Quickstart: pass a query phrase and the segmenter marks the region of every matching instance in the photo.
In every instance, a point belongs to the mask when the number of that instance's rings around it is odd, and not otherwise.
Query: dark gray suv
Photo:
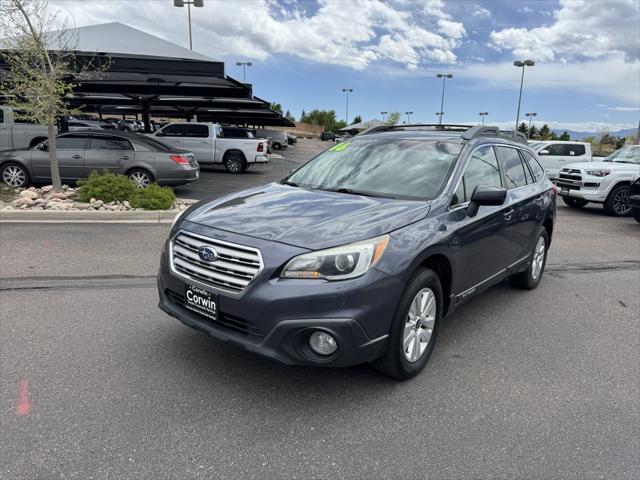
[[[331,147],[280,181],[195,205],[176,220],[163,250],[158,280],[160,308],[187,325],[254,352],[294,365],[345,366],[366,362],[399,379],[411,378],[423,368],[433,348],[442,318],[452,313],[458,305],[507,277],[517,288],[534,289],[542,278],[555,220],[555,189],[521,136],[506,134],[493,127],[403,126],[384,128]]]

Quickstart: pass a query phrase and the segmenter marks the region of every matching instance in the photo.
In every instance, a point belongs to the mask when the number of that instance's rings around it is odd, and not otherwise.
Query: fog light
[[[310,335],[309,340],[309,345],[312,350],[316,353],[320,355],[327,356],[333,354],[337,349],[337,343],[334,337],[326,332],[320,331],[315,331]]]

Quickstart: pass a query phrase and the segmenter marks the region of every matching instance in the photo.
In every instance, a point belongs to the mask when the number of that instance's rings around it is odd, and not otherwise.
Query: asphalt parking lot
[[[191,330],[158,310],[155,281],[159,252],[170,227],[130,225],[1,224],[0,231],[0,418],[1,478],[13,479],[94,478],[494,478],[636,478],[640,467],[640,360],[640,225],[632,219],[607,217],[598,207],[575,212],[559,202],[557,224],[544,278],[536,291],[524,292],[500,284],[465,305],[444,323],[433,355],[423,374],[402,384],[380,375],[366,365],[344,369],[316,369],[281,366]],[[245,175],[232,175],[216,169],[204,172],[202,180],[178,192],[183,197],[204,198],[279,178],[318,150],[320,143],[303,141],[267,166],[252,169]]]

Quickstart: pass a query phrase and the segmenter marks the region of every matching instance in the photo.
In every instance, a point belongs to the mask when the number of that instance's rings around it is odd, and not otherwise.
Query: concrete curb
[[[182,211],[176,210],[146,211],[73,211],[47,210],[0,210],[0,223],[127,223],[150,224],[167,224],[171,223],[177,214]]]

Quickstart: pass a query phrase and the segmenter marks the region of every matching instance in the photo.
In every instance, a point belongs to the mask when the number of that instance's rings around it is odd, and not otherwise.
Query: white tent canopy
[[[377,119],[372,119],[372,120],[365,122],[351,124],[339,130],[342,131],[349,131],[353,130],[362,131],[374,127],[384,125],[384,122]]]

